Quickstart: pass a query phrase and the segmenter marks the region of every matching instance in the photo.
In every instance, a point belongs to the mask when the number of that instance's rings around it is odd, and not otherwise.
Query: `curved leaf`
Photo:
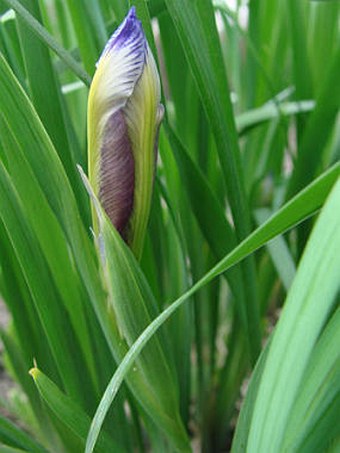
[[[86,435],[91,423],[90,417],[76,404],[66,395],[45,375],[38,368],[32,368],[30,372],[41,396],[63,425],[70,429],[81,442],[85,446]],[[106,433],[102,433],[98,440],[97,449],[98,453],[106,453],[110,451],[120,451],[121,446],[115,442],[115,440],[109,437]]]
[[[143,349],[155,333],[174,312],[193,294],[213,279],[256,250],[278,234],[282,233],[303,220],[319,209],[329,193],[334,183],[340,174],[340,164],[337,164],[319,178],[285,205],[266,222],[248,237],[190,289],[160,314],[140,335],[130,348],[127,354],[119,365],[108,386],[96,411],[87,440],[87,453],[92,452],[106,414],[127,374]]]
[[[274,453],[283,451],[287,425],[291,416],[295,401],[305,384],[304,374],[318,338],[322,331],[336,301],[336,296],[339,290],[340,246],[340,212],[338,208],[340,201],[340,179],[335,185],[324,207],[316,224],[302,258],[295,278],[274,333],[255,404],[247,446],[250,451],[270,451]]]
[[[122,358],[121,341],[126,341],[128,345],[132,345],[139,335],[151,321],[157,306],[146,280],[140,269],[134,256],[102,209],[89,184],[84,174],[81,173],[85,184],[90,194],[97,213],[99,226],[98,249],[102,265],[102,274],[108,294],[108,309],[116,319],[121,340],[114,345],[117,361]],[[179,403],[173,373],[169,366],[170,361],[170,354],[166,350],[161,337],[155,336],[150,343],[149,348],[140,356],[131,374],[127,377],[128,381],[136,382],[137,379],[144,382],[143,399],[148,401],[147,409],[155,424],[161,428],[175,447],[181,451],[189,451],[189,443],[179,415]],[[95,437],[87,447],[87,451],[93,451]],[[135,394],[138,399],[141,395]]]
[[[29,451],[33,453],[47,453],[47,450],[36,442],[26,433],[18,427],[8,420],[1,416],[0,417],[0,441],[6,445],[12,447],[21,449],[24,451]]]

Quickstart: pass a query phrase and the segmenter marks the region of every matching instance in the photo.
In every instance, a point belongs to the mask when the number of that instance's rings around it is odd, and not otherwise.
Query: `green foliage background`
[[[3,402],[9,417],[0,416],[0,451],[59,452],[163,451],[304,452],[338,451],[340,431],[340,355],[339,271],[340,267],[340,149],[339,118],[340,90],[339,1],[256,0],[236,1],[232,10],[223,0],[83,0],[1,0],[0,5],[0,293],[12,317],[9,327],[1,331],[7,370],[19,384],[18,397]],[[101,49],[133,3],[160,67],[166,115],[159,138],[159,159],[150,219],[142,260],[139,264],[97,205],[105,256],[99,256],[92,236],[88,193],[76,165],[86,171],[86,110],[88,89]]]

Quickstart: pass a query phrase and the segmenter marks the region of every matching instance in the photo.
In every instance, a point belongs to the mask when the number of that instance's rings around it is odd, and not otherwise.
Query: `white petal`
[[[99,187],[96,182],[96,178],[99,174],[99,158],[98,153],[100,148],[100,144],[107,122],[112,115],[125,106],[129,98],[132,94],[135,86],[141,75],[144,67],[147,44],[141,23],[136,17],[134,8],[131,8],[129,14],[121,25],[112,36],[105,48],[97,64],[97,70],[95,74],[91,85],[88,103],[88,142],[90,159],[89,164],[89,173],[91,182],[94,186],[96,193]]]

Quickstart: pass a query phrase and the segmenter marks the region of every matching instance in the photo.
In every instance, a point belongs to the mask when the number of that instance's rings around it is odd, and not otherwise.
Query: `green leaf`
[[[219,63],[223,60],[221,55],[218,37],[214,21],[213,11],[205,0],[200,7],[196,2],[193,6],[190,1],[170,0],[166,2],[170,14],[174,22],[194,78],[195,78],[201,98],[214,133],[227,188],[229,193],[229,199],[237,228],[241,237],[249,227],[249,216],[246,212],[244,188],[242,186],[243,182],[235,124],[228,91],[224,88],[227,84],[223,66]],[[204,34],[204,26],[213,26],[209,34]],[[199,15],[206,13],[205,20]]]
[[[339,13],[339,2],[335,1],[326,3],[321,1],[313,1],[310,3],[309,14],[310,18],[308,32],[308,42],[310,58],[310,65],[313,72],[313,80],[316,94],[321,87],[323,80],[326,75],[325,70],[329,61],[333,59],[336,51],[340,32],[338,25]]]
[[[296,96],[298,100],[309,99],[312,95],[312,83],[310,66],[309,61],[309,56],[307,46],[307,35],[306,31],[307,27],[306,15],[305,13],[307,6],[307,2],[297,2],[294,0],[288,0],[289,24],[291,33],[289,35],[292,41],[292,49],[293,53],[292,57],[294,78],[296,89]]]
[[[269,102],[260,107],[242,113],[235,117],[236,125],[239,134],[242,135],[251,129],[268,121],[281,117],[282,115],[287,116],[310,112],[315,108],[315,101],[307,101],[295,102],[288,102],[279,104],[279,109],[275,102]]]
[[[90,408],[94,405],[94,398],[91,380],[86,380],[86,367],[73,330],[60,299],[59,292],[51,276],[50,270],[31,226],[25,216],[19,198],[3,165],[0,161],[0,215],[9,237],[19,263],[23,270],[26,282],[29,288],[38,313],[61,377],[66,388],[74,397],[79,399],[85,407]],[[84,373],[79,374],[79,369],[83,369]],[[88,390],[83,391],[82,386]],[[60,335],[61,330],[64,334]]]
[[[284,238],[282,237],[278,237],[267,244],[268,250],[278,274],[286,291],[289,289],[294,278],[296,270],[295,268],[295,264],[291,255],[288,247]],[[254,214],[257,221],[259,225],[269,218],[271,214],[271,210],[264,208],[260,209],[257,209]]]
[[[1,283],[1,294],[11,314],[17,337],[21,345],[21,355],[27,358],[30,362],[26,364],[26,371],[32,365],[32,361],[34,357],[38,360],[44,356],[45,368],[53,377],[58,376],[48,343],[41,341],[41,334],[42,326],[36,311],[27,285],[21,268],[18,262],[9,238],[2,222],[0,222],[1,262],[1,276],[3,280]],[[22,381],[26,381],[25,376],[19,381],[29,396],[29,393]],[[13,355],[8,351],[12,361]],[[27,338],[30,338],[30,342],[27,342]],[[14,369],[18,368],[13,365]]]
[[[235,226],[236,236],[239,242],[250,232],[250,217],[246,195],[235,123],[229,93],[227,89],[228,85],[224,66],[220,64],[223,60],[212,5],[208,0],[193,3],[187,0],[167,0],[166,4],[176,28],[194,78],[214,136]],[[260,350],[260,325],[258,308],[255,301],[256,291],[255,287],[254,270],[252,260],[246,260],[242,265],[247,304],[247,314],[252,358],[254,361]]]
[[[20,42],[16,25],[15,15],[13,11],[8,11],[7,14],[3,15],[0,20],[1,24],[0,28],[0,32],[1,40],[0,38],[1,45],[0,47],[6,56],[7,61],[9,62],[23,86],[25,86],[25,75],[24,64],[23,60],[20,46]]]
[[[250,451],[263,451],[282,452],[285,439],[287,425],[292,414],[292,410],[299,393],[305,384],[304,375],[317,340],[322,331],[336,301],[336,296],[339,289],[339,279],[338,270],[340,266],[340,218],[338,208],[340,201],[340,180],[338,180],[329,196],[313,231],[300,263],[294,282],[289,293],[281,316],[274,333],[255,404],[247,446]]]
[[[252,416],[259,387],[268,355],[270,342],[269,341],[260,356],[253,371],[252,376],[247,391],[246,397],[241,408],[241,411],[237,422],[235,434],[233,440],[231,452],[234,453],[244,453],[246,449]]]
[[[20,453],[28,451],[26,450],[20,449],[12,447],[0,445],[0,453]]]
[[[43,425],[41,431],[46,439],[50,437],[50,422],[47,417],[33,383],[28,374],[28,371],[32,365],[33,361],[33,356],[29,357],[23,353],[20,347],[13,337],[9,334],[1,331],[1,339],[4,345],[12,371],[18,382],[25,393],[28,399],[36,420],[33,421]],[[44,362],[44,367],[48,369],[48,358]],[[36,432],[36,426],[31,426],[32,432]],[[29,337],[26,337],[26,344]],[[40,333],[40,339],[41,337],[41,331]]]
[[[34,453],[47,453],[47,450],[36,442],[26,433],[21,429],[8,420],[1,416],[0,417],[0,441],[6,445]]]
[[[292,227],[313,214],[321,207],[333,185],[339,176],[340,172],[340,163],[333,166],[311,184],[293,198],[268,219],[267,221],[258,228],[245,240],[239,245],[227,256],[222,260],[208,273],[206,277],[210,278],[220,274],[230,267],[230,261],[234,264],[248,254],[252,252],[277,235],[283,233]]]
[[[70,398],[66,395],[43,373],[38,368],[32,368],[30,372],[41,396],[48,406],[57,417],[63,425],[67,427],[81,442],[84,447],[85,445],[86,435],[89,429],[91,422],[90,417]],[[106,453],[110,451],[121,451],[121,446],[113,439],[109,437],[106,433],[102,433],[98,440],[96,452]]]
[[[25,65],[30,96],[37,112],[47,131],[50,136],[68,174],[72,185],[79,200],[85,195],[80,192],[80,179],[76,172],[74,157],[71,151],[75,144],[70,142],[67,133],[67,119],[67,113],[61,101],[59,81],[57,79],[54,70],[49,50],[43,42],[39,39],[19,16],[17,22],[21,46]],[[22,0],[23,4],[27,5],[27,9],[41,22],[41,14],[38,2],[30,0]],[[85,199],[83,203],[85,207]]]
[[[123,381],[143,349],[155,333],[174,312],[197,291],[216,277],[252,253],[278,234],[282,233],[309,216],[319,209],[326,198],[334,183],[340,174],[340,164],[337,164],[319,178],[285,205],[261,226],[242,242],[183,295],[175,301],[148,325],[131,347],[118,367],[107,388],[97,409],[87,441],[87,453],[91,452],[102,425],[103,420]]]
[[[322,155],[339,112],[340,96],[340,87],[338,81],[340,62],[340,46],[336,54],[329,64],[327,69],[327,74],[316,101],[316,106],[309,119],[306,125],[299,149],[293,172],[288,185],[287,198],[293,195],[312,180],[321,162]]]
[[[79,49],[85,69],[89,75],[93,75],[95,68],[95,64],[98,59],[106,41],[106,35],[104,23],[101,14],[98,2],[92,0],[88,1],[80,7],[79,2],[75,0],[67,0],[68,9],[71,16],[77,38]]]
[[[330,443],[340,435],[340,428],[338,422],[338,413],[340,393],[340,355],[339,351],[340,337],[340,309],[338,308],[328,323],[312,352],[307,368],[304,373],[298,395],[291,412],[285,433],[283,450],[306,452],[313,450],[323,451]]]
[[[46,43],[50,49],[54,51],[74,73],[87,86],[89,86],[91,82],[91,78],[62,46],[59,45],[55,40],[39,22],[22,6],[18,0],[3,0],[16,12],[42,41]]]
[[[42,251],[51,271],[51,277],[55,282],[69,316],[85,357],[91,371],[93,382],[97,384],[94,360],[90,336],[86,319],[86,306],[85,302],[87,295],[83,290],[81,280],[74,267],[74,263],[69,251],[67,240],[38,183],[25,157],[25,149],[23,149],[5,124],[2,130],[1,140],[3,143],[9,171],[12,180],[15,184],[16,190],[22,202],[24,215],[34,230]]]
[[[81,221],[74,194],[55,150],[35,111],[0,53],[0,111],[10,131],[15,131],[15,137],[19,150],[25,150],[25,159],[17,161],[13,167],[12,178],[20,175],[18,163],[27,164],[38,184],[61,227],[72,251],[85,287],[97,313],[103,313],[102,318],[98,316],[109,333],[111,321],[105,316],[105,296],[97,272],[92,245]],[[33,179],[27,178],[25,183],[29,183],[29,190],[38,191]],[[16,178],[16,183],[20,188],[20,181]],[[103,310],[97,309],[102,303]]]
[[[166,121],[164,127],[165,127],[179,171],[190,201],[191,208],[196,217],[202,232],[217,259],[221,259],[229,251],[236,246],[236,239],[235,232],[228,221],[223,212],[223,208],[216,197],[204,175],[196,165],[180,141]],[[247,338],[249,339],[248,327],[244,294],[240,269],[233,269],[226,274],[226,277],[237,301],[236,309],[239,310],[240,315]]]
[[[121,343],[125,340],[129,346],[135,341],[139,334],[151,321],[156,312],[156,302],[134,256],[119,234],[114,228],[102,209],[83,173],[81,173],[93,202],[98,218],[99,232],[97,245],[102,265],[103,278],[108,294],[108,309],[116,320],[120,336],[115,346],[117,360],[121,359],[122,355]],[[171,360],[162,343],[161,337],[157,336],[153,338],[147,351],[140,357],[128,379],[145,381],[143,398],[148,400],[149,413],[155,424],[159,426],[178,450],[185,451],[189,449],[188,440],[179,415],[179,402],[173,374],[169,364]],[[87,451],[92,452],[96,439],[96,435],[89,439]],[[103,419],[99,415],[93,419],[92,426],[101,425]]]

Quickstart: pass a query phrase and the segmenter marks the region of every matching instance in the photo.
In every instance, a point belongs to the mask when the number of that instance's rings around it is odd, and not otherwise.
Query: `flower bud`
[[[136,16],[134,7],[132,6],[126,18],[107,43],[97,64],[97,68],[90,89],[88,104],[88,129],[89,179],[95,193],[112,223],[132,249],[138,259],[141,254],[149,215],[155,170],[159,126],[163,115],[163,107],[160,103],[160,83],[156,65],[143,31],[141,23]],[[94,216],[94,231],[97,231],[97,223]]]

